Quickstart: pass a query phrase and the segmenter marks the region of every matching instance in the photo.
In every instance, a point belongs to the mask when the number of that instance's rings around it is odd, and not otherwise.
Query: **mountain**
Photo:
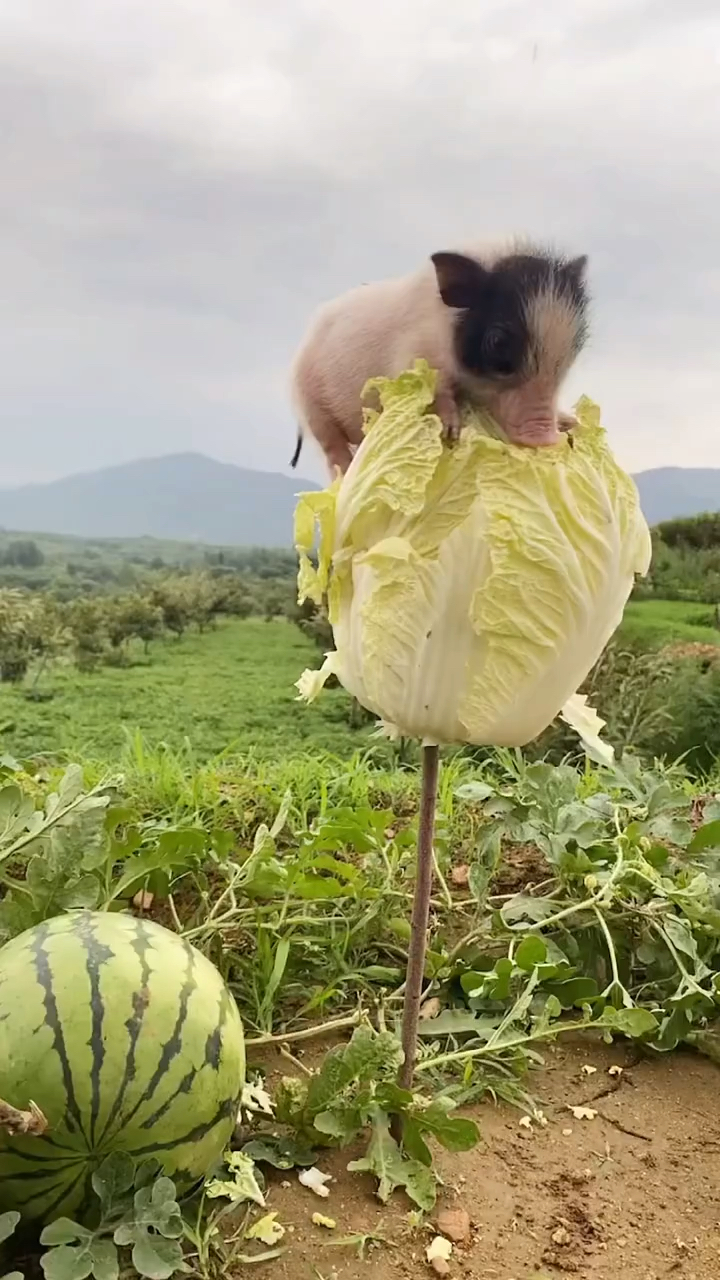
[[[254,471],[221,463],[203,455],[189,453],[139,460],[90,473],[78,474],[49,483],[0,490],[0,528],[20,532],[47,532],[85,537],[151,537],[225,545],[279,547],[291,547],[295,496],[300,490],[317,489],[317,485],[301,478],[294,479],[278,474]]]
[[[670,519],[720,511],[720,469],[690,469],[669,467],[650,470],[637,474],[634,478],[637,484],[645,517],[651,525]]]
[[[94,538],[151,536],[159,539],[241,546],[290,547],[296,492],[319,487],[310,481],[223,464],[203,455],[189,453],[139,460],[90,473],[79,474],[46,484],[0,490],[0,528],[20,532],[44,532]],[[720,510],[720,470],[704,469],[660,468],[635,475],[645,516],[651,524],[676,517]]]

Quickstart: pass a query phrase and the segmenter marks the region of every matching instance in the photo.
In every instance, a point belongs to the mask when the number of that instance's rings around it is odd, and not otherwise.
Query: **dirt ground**
[[[449,1274],[481,1280],[540,1280],[568,1276],[584,1280],[712,1280],[720,1277],[720,1071],[709,1061],[686,1052],[638,1062],[631,1047],[584,1041],[547,1051],[546,1067],[532,1076],[532,1090],[546,1116],[546,1127],[524,1128],[518,1110],[486,1103],[472,1112],[481,1127],[482,1143],[471,1153],[437,1157],[444,1183],[433,1222],[443,1207],[464,1207],[472,1223],[468,1237],[454,1245]],[[346,1172],[346,1164],[359,1153],[352,1149],[318,1161],[319,1167],[333,1175],[329,1197],[323,1200],[298,1184],[296,1173],[271,1173],[267,1204],[286,1228],[284,1256],[251,1269],[257,1280],[367,1280],[399,1280],[407,1276],[435,1276],[424,1256],[435,1231],[410,1225],[411,1204],[398,1192],[385,1207],[374,1198],[372,1178]],[[352,1237],[370,1233],[384,1237],[360,1257]],[[334,1232],[311,1223],[315,1211],[335,1219]],[[577,1119],[568,1108],[582,1105],[598,1112],[593,1118]],[[624,1068],[620,1077],[607,1074],[612,1065]]]

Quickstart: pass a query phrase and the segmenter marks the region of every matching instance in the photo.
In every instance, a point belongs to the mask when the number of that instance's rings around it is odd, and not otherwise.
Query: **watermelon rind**
[[[121,913],[74,911],[47,921],[23,933],[0,948],[0,1099],[24,1111],[34,1101],[48,1120],[48,1130],[41,1136],[0,1134],[0,1211],[17,1209],[25,1219],[47,1222],[64,1215],[82,1219],[94,1201],[90,1179],[102,1160],[113,1151],[124,1150],[138,1161],[156,1157],[181,1194],[199,1183],[221,1156],[233,1133],[245,1077],[245,1055],[242,1022],[232,995],[216,967],[186,940],[153,922]]]

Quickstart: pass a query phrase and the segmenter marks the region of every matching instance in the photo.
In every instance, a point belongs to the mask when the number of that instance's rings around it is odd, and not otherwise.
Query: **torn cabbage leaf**
[[[366,414],[366,435],[345,476],[322,492],[299,494],[294,535],[300,558],[299,598],[326,601],[336,647],[319,672],[306,671],[297,683],[300,699],[314,699],[331,672],[364,707],[379,716],[388,732],[432,742],[522,747],[562,714],[594,752],[605,749],[597,734],[602,723],[576,693],[620,622],[636,576],[648,573],[652,544],[633,480],[615,463],[600,424],[599,409],[585,397],[576,405],[577,428],[555,446],[534,450],[508,444],[488,415],[466,406],[461,439],[452,449],[443,443],[441,422],[432,412],[436,375],[423,360],[397,379],[377,379],[367,387],[379,393],[381,411]]]

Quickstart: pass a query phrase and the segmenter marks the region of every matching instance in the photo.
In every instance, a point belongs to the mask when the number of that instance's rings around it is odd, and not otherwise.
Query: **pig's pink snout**
[[[545,380],[538,379],[519,387],[500,392],[491,408],[491,413],[494,409],[496,419],[505,432],[510,442],[516,445],[534,448],[552,446],[559,442],[560,436],[556,410],[556,388]]]
[[[547,447],[557,444],[561,438],[556,418],[553,415],[527,419],[518,424],[507,424],[506,430],[509,440],[516,445],[531,447]]]

